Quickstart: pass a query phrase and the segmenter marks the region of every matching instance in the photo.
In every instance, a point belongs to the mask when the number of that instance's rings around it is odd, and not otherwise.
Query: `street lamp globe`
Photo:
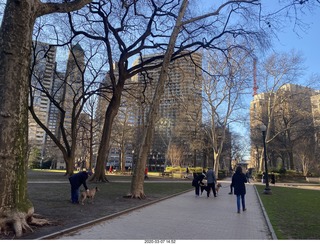
[[[265,124],[261,124],[260,128],[262,132],[266,132],[267,127],[266,126]]]

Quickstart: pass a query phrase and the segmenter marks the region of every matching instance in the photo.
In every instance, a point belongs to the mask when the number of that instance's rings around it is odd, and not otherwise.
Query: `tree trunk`
[[[33,207],[27,196],[27,161],[28,139],[28,85],[31,44],[31,36],[35,18],[31,14],[31,5],[27,3],[19,5],[9,0],[4,15],[0,35],[0,113],[0,154],[1,158],[0,171],[0,184],[1,190],[0,197],[1,201],[0,208],[0,217],[2,226],[3,219],[8,221],[13,220],[13,225],[17,236],[21,236],[26,224],[26,217],[33,214]]]
[[[121,95],[123,88],[123,86],[124,82],[120,81],[119,80],[118,85],[114,91],[112,98],[110,102],[106,111],[101,140],[98,152],[97,161],[94,175],[91,179],[91,181],[95,180],[97,181],[108,182],[107,178],[105,174],[105,164],[107,161],[108,155],[108,150],[110,142],[112,125],[115,118],[119,109],[121,100]]]
[[[214,165],[213,169],[215,173],[216,178],[218,177],[219,165],[220,157],[220,153],[218,153],[214,151]]]
[[[27,195],[27,161],[28,139],[28,88],[30,76],[29,73],[33,26],[37,17],[46,14],[57,11],[62,11],[56,6],[43,4],[38,1],[31,0],[27,1],[7,1],[0,31],[0,135],[0,222],[0,230],[13,230],[17,236],[21,236],[24,230],[30,229],[27,220],[35,224],[40,223],[33,218],[34,208]],[[77,5],[82,1],[77,1]]]
[[[75,162],[74,157],[72,157],[64,156],[64,158],[66,165],[66,171],[65,175],[71,176],[72,174],[73,176],[74,168],[74,164]]]
[[[136,165],[132,179],[131,186],[131,197],[136,198],[145,198],[144,189],[144,171],[146,164],[149,151],[152,140],[154,129],[155,123],[157,116],[159,108],[160,100],[164,92],[164,88],[165,82],[167,78],[167,73],[170,62],[174,49],[175,43],[182,25],[182,18],[184,17],[186,9],[188,5],[188,0],[184,0],[181,5],[176,23],[170,38],[167,50],[165,54],[158,81],[156,89],[154,94],[153,101],[150,108],[148,116],[147,125],[142,137],[141,147],[139,151],[138,161]]]

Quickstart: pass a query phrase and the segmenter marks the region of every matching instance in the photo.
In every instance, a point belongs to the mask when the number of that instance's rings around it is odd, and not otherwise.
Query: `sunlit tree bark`
[[[67,12],[80,9],[91,0],[83,0],[71,1],[67,3],[43,3],[39,1],[33,0],[20,1],[8,0],[6,6],[0,31],[0,136],[0,187],[1,191],[0,196],[0,229],[8,229],[12,228],[17,236],[21,236],[23,231],[30,228],[28,223],[37,222],[33,217],[34,209],[32,203],[29,201],[27,193],[27,178],[26,174],[27,166],[28,132],[28,92],[30,60],[30,56],[34,23],[37,18],[44,15],[57,12]]]

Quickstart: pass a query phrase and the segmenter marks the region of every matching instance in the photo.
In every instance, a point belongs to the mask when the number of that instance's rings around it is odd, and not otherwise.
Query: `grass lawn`
[[[265,187],[262,185],[256,185],[259,194],[264,206],[278,239],[294,239],[298,240],[307,239],[309,240],[314,239],[320,239],[320,191],[283,187],[272,187],[272,195],[266,195],[262,193]]]

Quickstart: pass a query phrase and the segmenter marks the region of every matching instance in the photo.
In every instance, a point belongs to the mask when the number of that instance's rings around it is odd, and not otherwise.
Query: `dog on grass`
[[[93,202],[96,192],[99,191],[98,187],[94,187],[96,188],[89,189],[89,191],[85,191],[81,192],[81,200],[80,200],[82,205],[84,205],[84,203],[86,199],[90,199],[92,201],[90,201],[93,205]]]
[[[204,190],[208,191],[207,185],[205,181],[204,183],[206,184],[200,185],[201,192],[201,196]],[[222,186],[220,183],[218,183],[215,185],[215,190],[217,195],[219,191]]]

